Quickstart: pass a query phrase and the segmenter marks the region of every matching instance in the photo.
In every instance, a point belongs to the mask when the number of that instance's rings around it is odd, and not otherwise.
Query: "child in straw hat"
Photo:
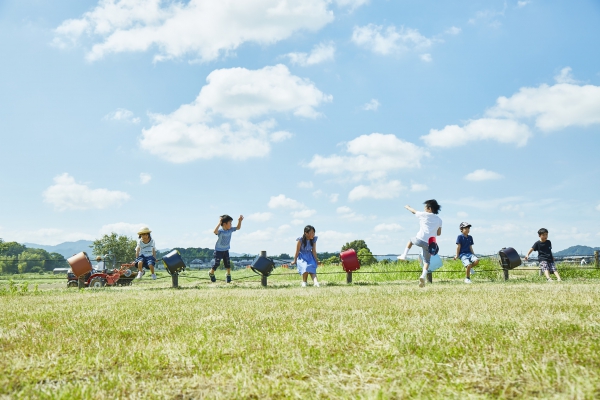
[[[137,279],[141,279],[145,272],[143,268],[150,269],[152,278],[154,281],[156,278],[154,267],[156,262],[156,248],[155,243],[150,234],[151,230],[147,227],[142,227],[138,233],[139,237],[136,248],[136,257],[135,262],[138,268],[138,272]]]

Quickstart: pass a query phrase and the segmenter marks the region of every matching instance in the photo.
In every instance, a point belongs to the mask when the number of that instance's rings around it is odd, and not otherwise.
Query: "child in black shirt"
[[[552,252],[552,248],[550,240],[548,240],[548,230],[542,227],[538,232],[540,240],[534,243],[534,244],[527,254],[524,259],[527,261],[530,254],[534,251],[538,251],[538,258],[541,270],[543,271],[548,281],[551,281],[550,273],[552,273],[557,277],[557,281],[562,281],[559,275],[555,265],[555,261]]]

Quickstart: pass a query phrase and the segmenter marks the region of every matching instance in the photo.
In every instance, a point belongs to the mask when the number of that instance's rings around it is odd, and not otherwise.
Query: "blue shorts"
[[[470,253],[464,253],[459,255],[461,262],[462,260],[463,265],[465,268],[469,266],[471,264],[473,264],[478,261],[478,259],[474,254]]]
[[[220,251],[216,250],[214,252],[213,258],[214,256],[214,261],[212,269],[216,270],[220,264],[221,260],[223,260],[224,265],[226,269],[230,269],[230,259],[229,252],[228,250],[224,251]]]
[[[156,264],[156,260],[154,256],[149,256],[139,255],[134,261],[136,265],[141,261],[142,261],[143,265],[142,263],[143,268],[148,269],[149,269],[149,265],[155,266],[154,265]]]

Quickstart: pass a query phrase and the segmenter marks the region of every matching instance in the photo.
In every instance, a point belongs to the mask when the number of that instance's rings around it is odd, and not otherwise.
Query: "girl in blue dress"
[[[316,250],[316,244],[317,238],[315,235],[315,227],[308,225],[304,228],[304,232],[303,236],[297,239],[297,246],[294,260],[292,264],[296,264],[300,275],[302,276],[302,287],[306,287],[308,274],[310,274],[315,287],[319,287],[319,281],[318,283],[316,272],[318,260]]]

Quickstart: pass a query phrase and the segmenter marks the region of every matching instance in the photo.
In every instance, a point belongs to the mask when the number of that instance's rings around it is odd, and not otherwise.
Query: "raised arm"
[[[216,235],[218,235],[218,231],[220,226],[221,226],[222,221],[221,217],[218,224],[215,228],[214,231],[215,236]]]
[[[404,208],[411,212],[411,213],[415,214],[416,212],[417,211],[408,205],[407,204]]]
[[[243,215],[240,215],[239,219],[238,217],[238,223],[236,229],[236,230],[240,230],[241,228],[243,218],[244,219]]]

